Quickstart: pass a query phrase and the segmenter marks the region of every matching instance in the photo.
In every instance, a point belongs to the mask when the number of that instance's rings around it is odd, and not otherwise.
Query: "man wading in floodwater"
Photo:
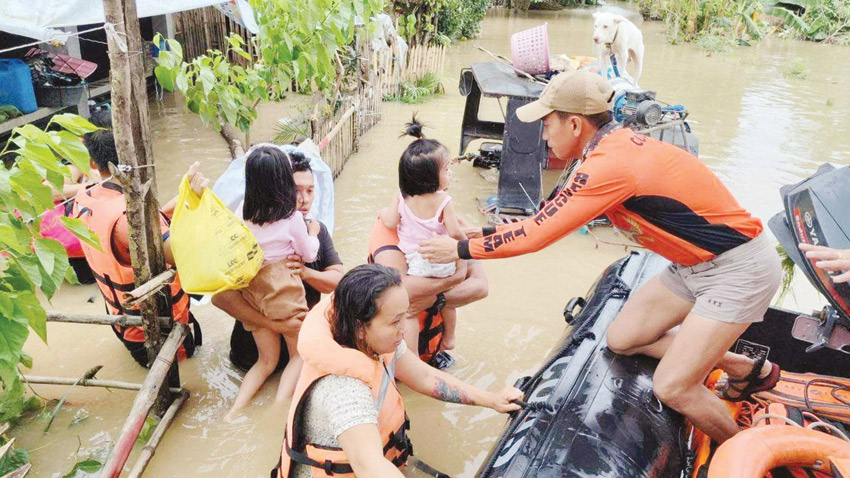
[[[521,222],[484,230],[484,237],[462,241],[444,237],[423,241],[419,252],[431,262],[510,257],[538,251],[605,213],[614,225],[634,241],[673,262],[666,270],[632,294],[607,332],[608,347],[622,355],[642,354],[660,359],[653,381],[654,392],[663,403],[685,415],[696,426],[720,444],[739,431],[723,402],[702,384],[706,376],[717,365],[730,375],[726,398],[737,401],[756,391],[772,388],[778,379],[779,368],[763,359],[755,360],[727,351],[751,323],[761,321],[781,280],[779,257],[764,235],[762,223],[741,207],[722,183],[699,159],[676,147],[639,134],[612,121],[607,105],[614,93],[606,80],[588,72],[567,72],[554,77],[538,100],[516,110],[518,118],[525,122],[544,121],[542,137],[559,159],[584,158],[570,185],[542,207],[541,212]]]

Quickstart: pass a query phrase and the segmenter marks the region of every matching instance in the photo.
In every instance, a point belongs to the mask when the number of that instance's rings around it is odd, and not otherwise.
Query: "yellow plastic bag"
[[[190,187],[188,177],[184,176],[179,188],[179,195],[170,230],[171,248],[183,289],[188,293],[203,294],[213,294],[227,290],[245,288],[261,268],[264,258],[256,238],[237,216],[230,211],[210,189],[205,189],[200,197]]]

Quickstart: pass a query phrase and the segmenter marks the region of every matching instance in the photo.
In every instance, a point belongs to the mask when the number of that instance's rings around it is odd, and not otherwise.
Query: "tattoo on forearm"
[[[474,401],[469,397],[467,393],[448,384],[443,379],[437,379],[437,383],[432,392],[431,395],[435,398],[442,401],[453,403],[470,404],[474,404]]]

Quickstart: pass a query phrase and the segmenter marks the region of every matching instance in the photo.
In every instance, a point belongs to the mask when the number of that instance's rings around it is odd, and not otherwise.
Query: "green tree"
[[[252,66],[246,68],[229,62],[227,53],[212,49],[188,63],[184,60],[181,45],[174,39],[167,40],[168,49],[160,50],[155,71],[158,82],[168,91],[179,91],[184,95],[189,109],[201,116],[202,120],[220,130],[223,123],[229,123],[249,136],[252,123],[257,117],[256,108],[260,100],[282,99],[288,91],[311,92],[317,89],[329,93],[339,80],[341,58],[354,42],[358,31],[365,26],[367,33],[372,27],[371,18],[383,9],[383,0],[314,0],[310,2],[291,0],[252,0],[260,31],[252,40],[259,58],[252,58],[244,49],[244,40],[235,34],[228,37],[229,51],[253,62]],[[159,44],[163,39],[158,34],[154,39],[154,44]]]
[[[168,91],[178,91],[183,94],[189,110],[199,115],[204,123],[220,130],[224,123],[229,123],[246,134],[250,142],[250,128],[257,115],[256,107],[261,99],[269,100],[269,88],[265,78],[267,74],[262,65],[245,68],[239,65],[230,63],[226,54],[218,50],[208,50],[207,54],[196,57],[190,64],[184,61],[182,47],[178,41],[169,38],[166,42],[169,48],[160,50],[154,72],[159,83]],[[228,40],[232,52],[250,60],[250,55],[243,49],[244,43],[243,39],[237,35],[229,35]],[[154,39],[154,44],[160,44],[164,40],[158,33]]]
[[[0,380],[2,387],[0,394],[0,422],[14,420],[27,408],[34,405],[34,399],[26,400],[18,365],[31,366],[31,359],[22,350],[31,328],[42,340],[47,341],[46,314],[35,292],[39,289],[50,301],[64,280],[76,283],[76,277],[69,265],[65,249],[58,241],[40,237],[41,214],[53,207],[52,193],[48,183],[61,191],[65,177],[70,176],[69,168],[61,163],[63,159],[85,171],[89,170],[89,153],[78,137],[98,128],[77,115],[63,114],[54,116],[44,130],[29,124],[16,128],[0,155],[5,167],[0,167]],[[62,217],[63,224],[83,241],[99,248],[97,239],[80,220]]]
[[[335,84],[339,73],[337,55],[343,54],[354,42],[361,24],[368,32],[374,28],[370,18],[384,10],[384,0],[314,0],[307,2],[296,0],[249,0],[255,10],[260,31],[255,38],[260,59],[269,69],[271,79],[280,95],[294,85],[298,91],[309,92],[315,88],[328,92]]]

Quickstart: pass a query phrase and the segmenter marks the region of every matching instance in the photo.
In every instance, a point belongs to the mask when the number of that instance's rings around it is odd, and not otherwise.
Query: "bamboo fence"
[[[186,11],[173,14],[175,25],[175,37],[183,46],[185,60],[189,62],[196,57],[205,53],[209,49],[215,49],[226,52],[227,46],[226,37],[233,32],[245,40],[245,49],[254,58],[254,46],[251,40],[251,34],[246,29],[214,7],[207,7],[199,9]],[[229,60],[247,67],[249,61],[238,55],[231,54]]]
[[[324,139],[335,129],[337,130],[331,137],[326,139],[327,144],[322,151],[322,158],[332,171],[335,178],[340,174],[348,158],[356,151],[357,139],[360,134],[358,130],[358,117],[360,108],[355,103],[354,97],[347,97],[336,113],[313,122],[313,140],[318,144]],[[349,110],[354,109],[353,115]]]
[[[380,121],[383,111],[383,99],[399,93],[402,82],[415,80],[430,72],[441,75],[445,62],[446,48],[442,46],[414,46],[408,50],[406,61],[402,65],[393,50],[364,53],[371,56],[368,62],[375,80],[363,85],[344,100],[342,105],[335,114],[321,118],[312,122],[312,138],[318,145],[334,128],[339,129],[328,141],[322,153],[323,158],[333,172],[335,178],[340,174],[347,160],[358,148],[360,137]],[[351,115],[346,114],[353,105],[357,110]]]
[[[409,48],[402,63],[396,46],[381,52],[372,52],[366,41],[357,49],[364,66],[368,65],[370,79],[361,83],[358,89],[349,93],[335,113],[318,118],[311,122],[313,140],[318,144],[335,129],[322,152],[322,156],[337,178],[346,161],[358,148],[359,138],[381,120],[383,109],[382,105],[384,98],[399,94],[402,82],[413,82],[430,72],[441,75],[445,64],[446,47],[434,45],[414,45]],[[210,49],[226,50],[226,36],[233,32],[245,38],[247,50],[253,58],[255,52],[250,33],[214,7],[198,9],[174,14],[177,39],[183,44],[184,58],[188,61]],[[246,60],[236,55],[231,55],[231,62],[246,64]],[[346,114],[352,107],[356,107],[354,114]]]
[[[413,82],[430,72],[441,76],[445,65],[446,47],[439,45],[414,45],[409,48],[404,63],[398,61],[399,54],[395,48],[376,53],[373,58],[372,68],[377,72],[379,88],[382,98],[399,94],[402,82]]]

